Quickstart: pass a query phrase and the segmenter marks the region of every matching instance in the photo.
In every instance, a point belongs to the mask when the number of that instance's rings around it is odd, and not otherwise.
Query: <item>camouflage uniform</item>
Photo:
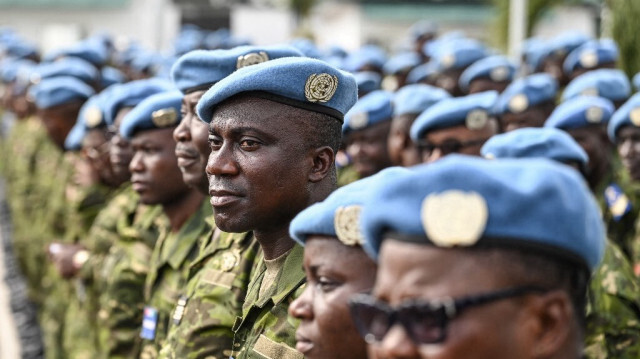
[[[233,346],[234,358],[238,359],[255,358],[302,359],[303,355],[294,349],[296,343],[295,332],[300,321],[288,316],[288,308],[291,302],[301,295],[305,285],[305,275],[302,270],[303,254],[303,248],[296,243],[293,248],[288,254],[283,266],[277,275],[273,283],[261,297],[260,294],[260,287],[266,272],[266,266],[262,255],[257,259],[258,263],[248,287],[248,291],[242,311],[242,317],[237,318],[233,329],[235,333]]]
[[[198,255],[201,241],[205,235],[211,232],[212,228],[206,218],[212,216],[212,208],[208,201],[202,201],[200,207],[185,223],[177,233],[170,232],[168,228],[160,235],[152,254],[150,263],[150,271],[146,279],[145,288],[145,300],[146,306],[145,311],[156,311],[155,326],[148,334],[144,329],[141,359],[154,359],[158,357],[158,352],[166,340],[169,322],[174,308],[179,298],[185,294],[189,267],[190,262]]]
[[[200,255],[189,265],[189,279],[186,289],[186,296],[178,304],[170,325],[166,343],[160,351],[160,359],[181,359],[229,358],[233,341],[232,327],[236,318],[242,314],[242,307],[257,256],[260,251],[260,246],[251,233],[225,233],[218,230],[207,235],[200,251]],[[209,221],[214,222],[212,216]]]
[[[141,340],[139,336],[144,303],[144,283],[149,270],[149,263],[152,251],[161,228],[168,225],[168,220],[159,206],[138,205],[132,210],[120,214],[116,226],[118,235],[105,258],[95,285],[101,289],[97,322],[99,342],[102,358],[133,358],[139,355]]]
[[[348,166],[337,168],[337,184],[339,188],[350,183],[357,181],[360,177],[352,165],[346,165]]]
[[[620,249],[612,242],[608,241],[603,261],[591,279],[588,295],[587,320],[587,330],[585,338],[585,353],[587,357],[592,359],[609,358],[640,358],[640,287],[637,282],[627,259]]]

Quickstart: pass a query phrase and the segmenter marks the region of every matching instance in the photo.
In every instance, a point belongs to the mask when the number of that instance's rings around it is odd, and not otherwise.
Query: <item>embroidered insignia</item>
[[[585,111],[585,119],[590,123],[600,123],[602,120],[604,115],[603,110],[599,107],[594,106],[589,108]]]
[[[350,246],[362,245],[364,242],[364,238],[360,230],[360,215],[362,207],[358,205],[353,205],[351,206],[341,207],[337,209],[334,215],[334,225],[338,239],[345,245]]]
[[[351,116],[349,120],[349,125],[352,129],[357,130],[364,128],[367,126],[369,120],[368,115],[366,112],[359,112],[361,113],[356,113]]]
[[[584,96],[598,96],[599,94],[599,93],[598,89],[594,87],[590,87],[583,90],[580,94]]]
[[[313,102],[321,102],[323,103],[328,101],[332,98],[336,91],[338,86],[338,80],[337,76],[324,73],[319,74],[311,74],[307,80],[305,87],[305,95],[308,101]]]
[[[488,121],[489,117],[487,111],[481,109],[477,109],[469,112],[467,115],[465,122],[466,127],[471,130],[477,130],[481,129],[485,127]]]
[[[604,194],[606,202],[614,220],[619,221],[624,215],[630,211],[632,207],[628,198],[621,188],[616,184],[612,184],[606,187]]]
[[[476,192],[465,192],[458,190],[450,190],[437,194],[431,194],[424,199],[421,210],[421,218],[423,226],[428,237],[434,244],[441,247],[468,246],[474,245],[482,236],[488,220],[488,207],[484,198]]]
[[[524,94],[518,94],[511,98],[508,104],[508,107],[511,112],[516,114],[525,111],[529,106],[529,102],[527,96]]]
[[[184,314],[187,302],[187,298],[184,294],[178,299],[178,302],[174,311],[172,318],[173,322],[175,325],[179,325]]]
[[[499,82],[506,81],[509,75],[509,69],[505,66],[500,66],[491,70],[490,74],[489,76],[492,81]]]
[[[638,127],[640,127],[640,107],[637,107],[630,111],[629,117],[632,124]]]
[[[254,52],[243,55],[238,57],[236,67],[238,69],[268,61],[269,57],[266,52],[260,51],[262,52]]]
[[[440,62],[443,68],[448,68],[454,65],[456,60],[456,58],[454,54],[446,54],[440,57]]]
[[[101,110],[97,107],[92,107],[88,109],[85,115],[85,125],[89,128],[94,128],[98,126],[102,121],[102,114]]]
[[[580,61],[579,59],[580,64],[583,68],[587,69],[595,67],[598,63],[598,57],[596,53],[592,51],[586,51],[581,54],[580,59]]]
[[[165,109],[157,110],[152,113],[152,121],[156,126],[160,128],[167,127],[173,125],[177,122],[177,114],[175,108],[167,108]]]
[[[223,254],[221,262],[221,270],[226,272],[230,271],[236,266],[239,261],[240,257],[239,254],[234,251],[228,251]]]

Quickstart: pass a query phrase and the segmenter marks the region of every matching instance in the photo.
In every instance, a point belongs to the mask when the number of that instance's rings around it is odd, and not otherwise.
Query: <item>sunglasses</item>
[[[480,138],[482,139],[477,139],[463,142],[456,140],[449,139],[438,145],[426,142],[417,143],[420,151],[431,154],[435,149],[439,149],[443,155],[454,153],[459,153],[463,149],[467,147],[483,144],[488,138]]]
[[[400,324],[415,344],[430,344],[441,343],[446,340],[447,327],[449,322],[462,313],[466,309],[504,299],[535,293],[543,293],[547,291],[543,288],[531,286],[521,286],[457,299],[445,298],[438,300],[418,300],[406,302],[396,307],[392,307],[387,304],[376,299],[368,294],[359,294],[353,297],[349,303],[351,314],[358,331],[368,344],[380,343],[392,327],[396,324]]]

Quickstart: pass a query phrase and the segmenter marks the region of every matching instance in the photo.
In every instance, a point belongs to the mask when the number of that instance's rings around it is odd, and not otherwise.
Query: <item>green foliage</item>
[[[508,42],[509,10],[510,0],[493,0],[493,3],[496,8],[497,14],[497,19],[495,27],[496,37],[495,35],[496,42],[494,45],[504,49],[506,49]],[[556,5],[562,4],[568,2],[565,0],[528,0],[528,10],[526,35],[530,36],[535,25],[550,8]]]
[[[640,1],[636,0],[616,0],[614,1],[607,1],[612,13],[612,36],[619,46],[620,52],[620,56],[619,67],[626,72],[629,77],[640,71],[640,47],[637,39],[637,35],[640,31]]]

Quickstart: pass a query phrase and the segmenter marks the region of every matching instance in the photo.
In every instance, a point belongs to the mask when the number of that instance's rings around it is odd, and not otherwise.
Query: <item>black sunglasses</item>
[[[409,301],[394,308],[383,302],[379,301],[370,295],[366,294],[359,294],[353,297],[349,303],[351,314],[355,324],[361,336],[370,344],[380,342],[396,323],[401,324],[409,336],[416,344],[430,344],[445,342],[448,323],[466,309],[496,301],[532,293],[543,293],[547,291],[541,287],[529,286],[521,286],[457,299],[447,298],[436,300],[421,300]]]
[[[463,142],[456,140],[452,139],[446,140],[442,143],[438,145],[426,142],[419,142],[418,145],[419,148],[422,152],[431,153],[436,149],[440,149],[443,155],[454,153],[459,153],[463,149],[467,147],[483,144],[488,138],[477,139]]]

